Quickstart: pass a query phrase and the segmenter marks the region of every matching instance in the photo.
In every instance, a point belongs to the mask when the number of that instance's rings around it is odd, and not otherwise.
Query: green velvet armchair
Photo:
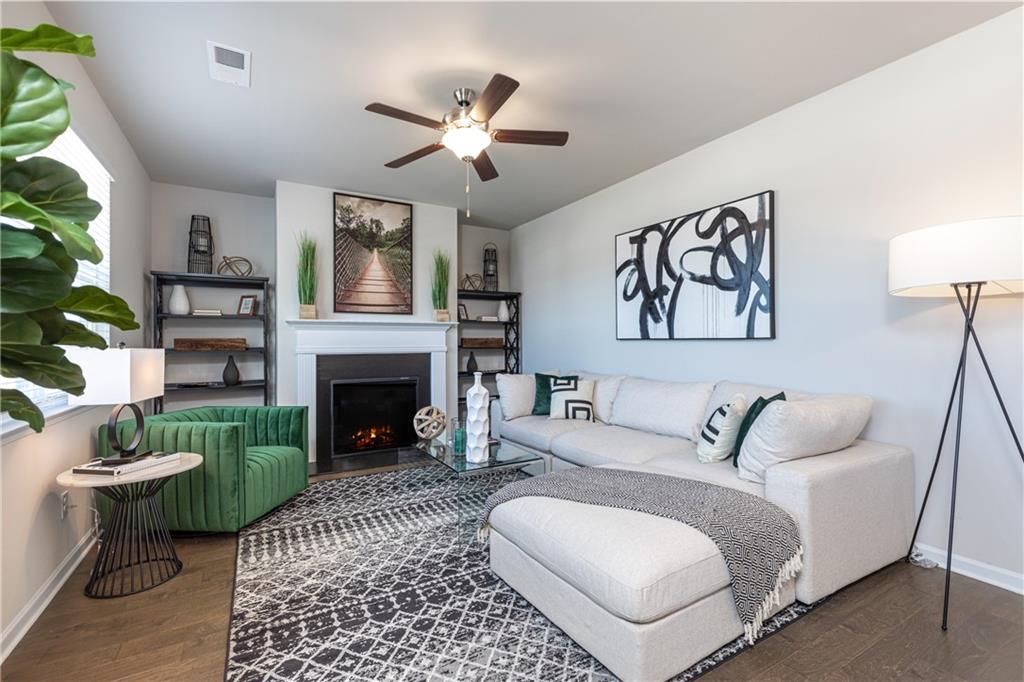
[[[306,488],[308,471],[307,408],[294,406],[223,407],[215,406],[189,409],[146,417],[144,435],[139,450],[196,452],[203,455],[204,461],[200,467],[181,474],[170,480],[160,493],[164,513],[170,530],[234,532],[251,523]],[[113,457],[104,426],[99,429],[99,457]],[[124,443],[134,429],[134,421],[119,422],[119,437]]]

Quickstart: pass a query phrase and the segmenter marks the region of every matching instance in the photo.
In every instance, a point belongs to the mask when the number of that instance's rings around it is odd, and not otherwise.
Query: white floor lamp
[[[931,297],[955,297],[964,315],[963,338],[957,368],[933,466],[907,557],[913,549],[930,493],[947,433],[954,402],[957,407],[942,627],[947,630],[951,563],[956,503],[957,480],[965,389],[965,369],[969,347],[972,342],[977,351],[1022,461],[1024,452],[974,327],[974,319],[981,296],[1024,294],[1024,216],[972,220],[920,229],[893,238],[889,245],[889,293],[898,296]]]

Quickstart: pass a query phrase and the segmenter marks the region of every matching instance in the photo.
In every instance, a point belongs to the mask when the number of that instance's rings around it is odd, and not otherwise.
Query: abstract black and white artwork
[[[616,283],[616,327],[618,339],[775,339],[774,309],[773,216],[774,191],[766,191],[755,195],[617,235],[615,241]]]

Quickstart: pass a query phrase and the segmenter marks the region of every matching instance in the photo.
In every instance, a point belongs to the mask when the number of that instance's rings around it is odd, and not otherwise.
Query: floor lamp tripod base
[[[956,412],[951,498],[946,555],[942,630],[948,630],[949,600],[952,555],[956,509],[956,499],[965,393],[966,365],[968,354],[972,341],[981,360],[1021,459],[1024,463],[1024,452],[980,343],[973,324],[984,282],[952,284],[964,317],[964,329],[960,356],[933,466],[906,559],[910,561],[944,446],[955,404]]]

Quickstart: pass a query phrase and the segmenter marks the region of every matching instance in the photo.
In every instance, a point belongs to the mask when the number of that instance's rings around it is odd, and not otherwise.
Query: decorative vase
[[[467,412],[466,423],[466,458],[468,462],[477,463],[487,462],[489,455],[489,392],[481,383],[482,376],[481,372],[474,372],[474,383],[468,390],[466,394],[466,408]]]
[[[225,386],[234,386],[240,384],[240,374],[234,359],[233,355],[229,355],[227,362],[222,374],[222,378]]]
[[[510,319],[510,312],[506,301],[502,300],[499,304],[497,312],[497,317],[499,321],[504,322],[508,322]]]
[[[183,285],[173,285],[171,295],[168,306],[168,312],[177,315],[186,315],[190,313],[191,309],[190,301]]]
[[[450,322],[450,314],[448,309],[435,309],[434,312],[435,317],[435,321],[440,322]]]
[[[475,355],[471,350],[469,357],[467,361],[467,371],[473,373],[477,372],[479,368],[478,363],[475,357]]]
[[[310,305],[300,304],[299,309],[299,319],[317,319],[317,313],[315,305]]]

